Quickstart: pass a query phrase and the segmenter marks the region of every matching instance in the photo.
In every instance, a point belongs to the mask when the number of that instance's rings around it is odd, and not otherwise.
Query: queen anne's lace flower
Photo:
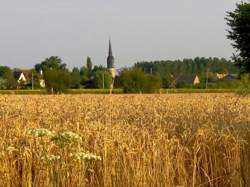
[[[38,128],[36,129],[30,129],[28,132],[28,134],[36,137],[40,137],[47,136],[52,134],[51,131],[48,130],[43,128]]]
[[[72,143],[81,141],[81,137],[77,134],[69,131],[67,131],[56,135],[51,138],[51,141],[55,142],[58,146],[63,147],[67,145]]]
[[[90,153],[78,152],[79,153],[70,154],[70,157],[74,159],[75,160],[79,160],[90,161],[92,160],[101,161],[101,157],[100,156],[96,156],[96,155]]]
[[[61,159],[61,157],[57,155],[52,155],[54,154],[50,155],[47,155],[41,158],[42,160],[46,160],[51,162],[52,161],[56,161]]]

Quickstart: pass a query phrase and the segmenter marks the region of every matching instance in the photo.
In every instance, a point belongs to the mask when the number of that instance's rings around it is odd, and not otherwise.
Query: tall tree
[[[160,77],[156,75],[148,74],[144,73],[141,69],[135,68],[131,69],[124,69],[120,76],[121,85],[125,93],[140,93],[138,92],[147,93],[151,93],[158,92],[162,85],[161,86],[162,83]]]
[[[67,91],[67,89],[69,89],[71,85],[71,80],[70,73],[66,71],[62,70],[46,70],[44,74],[45,84],[48,91],[48,92],[53,93],[63,93]]]
[[[71,87],[74,88],[80,88],[81,84],[81,79],[80,70],[76,67],[74,68],[73,69],[71,73]]]
[[[232,40],[233,41],[232,45],[237,51],[237,53],[233,55],[234,59],[241,68],[241,72],[246,73],[250,73],[250,3],[240,2],[242,3],[236,4],[236,8],[235,10],[231,12],[227,12],[226,20],[231,29],[229,30],[228,31],[228,38]]]
[[[11,74],[12,76],[12,71],[9,67],[5,66],[0,66],[0,77],[2,78],[6,78],[10,76]]]
[[[107,70],[98,70],[94,72],[93,86],[96,88],[110,88],[110,86],[112,83],[112,78],[111,73]]]
[[[14,77],[13,71],[11,70],[12,69],[6,66],[0,66],[0,75],[1,83],[0,87],[3,88],[11,89],[16,88],[17,84],[17,82]]]
[[[62,60],[57,56],[52,56],[48,58],[47,58],[43,61],[40,63],[35,65],[35,69],[38,73],[39,72],[42,70],[44,72],[48,70],[67,70],[66,68],[66,64],[62,63]]]

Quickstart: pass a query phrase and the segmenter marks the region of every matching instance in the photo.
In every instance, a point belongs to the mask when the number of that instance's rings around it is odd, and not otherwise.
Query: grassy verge
[[[40,95],[47,94],[47,91],[45,90],[0,90],[0,94],[5,95],[37,95],[35,94]]]
[[[68,89],[68,94],[110,94],[110,89],[70,89],[69,91]],[[113,89],[112,92],[114,94],[119,94],[123,93],[123,90],[121,89]]]
[[[0,94],[7,95],[41,95],[48,94],[48,92],[44,89],[42,90],[0,90]],[[110,93],[110,89],[72,89],[68,90],[67,94],[108,94]],[[115,94],[123,93],[122,89],[113,89],[112,93]]]
[[[168,94],[187,93],[235,93],[239,91],[238,89],[161,89],[160,93],[164,94]],[[4,95],[41,95],[48,94],[46,90],[0,90],[0,94]],[[67,94],[110,94],[110,89],[71,89],[69,90],[68,90]],[[120,89],[113,89],[112,93],[115,94],[122,94],[124,90]]]
[[[177,93],[235,93],[239,91],[239,89],[163,89],[162,88],[161,93],[168,93],[172,94]]]

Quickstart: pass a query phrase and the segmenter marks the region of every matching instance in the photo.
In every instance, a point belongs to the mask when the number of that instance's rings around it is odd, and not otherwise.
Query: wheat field
[[[156,187],[204,187],[208,186],[221,187],[241,187],[250,186],[250,98],[229,94],[189,94],[159,95],[63,95],[41,96],[0,96],[0,186],[7,187],[23,186],[28,187],[34,186],[43,187],[77,187],[83,186],[96,187],[100,186],[109,187],[145,187],[149,186]]]

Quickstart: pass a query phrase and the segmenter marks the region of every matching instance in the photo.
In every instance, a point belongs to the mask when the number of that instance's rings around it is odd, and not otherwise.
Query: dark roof
[[[230,74],[226,75],[223,79],[224,80],[235,80],[239,77],[238,76],[237,74]]]
[[[24,75],[26,79],[27,77],[28,79],[32,77],[32,70],[27,70],[15,69],[14,72],[14,76],[17,78],[19,78],[23,72]]]
[[[174,84],[180,83],[184,83],[193,84],[195,79],[197,75],[177,75],[179,76],[175,76],[174,82],[176,83]]]

